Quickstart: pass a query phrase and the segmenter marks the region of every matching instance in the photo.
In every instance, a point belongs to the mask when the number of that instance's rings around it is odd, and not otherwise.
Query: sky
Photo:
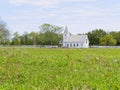
[[[7,25],[7,26],[11,33],[18,32],[22,34],[22,33],[27,32],[37,31],[38,32],[40,31],[39,26],[43,24],[48,23],[53,25],[65,27],[67,25],[69,32],[73,33],[71,34],[86,33],[93,30],[101,28],[108,32],[113,31],[119,31],[120,29],[120,0],[0,0],[0,17]]]

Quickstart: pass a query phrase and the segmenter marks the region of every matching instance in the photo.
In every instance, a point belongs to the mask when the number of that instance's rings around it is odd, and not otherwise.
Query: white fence
[[[67,48],[65,47],[54,45],[10,45],[6,46],[8,45],[3,46],[5,45],[0,45],[1,48],[8,47],[10,47],[19,48],[17,47],[22,48]],[[89,46],[89,48],[120,48],[120,46]]]
[[[2,48],[6,47],[10,47],[19,48],[17,47],[22,48],[58,48],[58,46],[56,45],[0,45],[0,47],[4,47]]]
[[[90,46],[90,48],[120,48],[120,46]]]

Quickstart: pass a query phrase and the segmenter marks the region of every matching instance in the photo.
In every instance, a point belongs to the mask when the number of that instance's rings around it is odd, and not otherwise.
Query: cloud
[[[92,2],[97,0],[9,0],[10,2],[11,3],[15,5],[20,5],[27,4],[31,5],[44,6],[50,6],[55,5],[60,3],[69,2]]]
[[[63,26],[67,24],[72,32],[73,33],[75,32],[80,33],[88,31],[86,30],[91,30],[97,28],[104,28],[109,30],[110,27],[112,29],[117,28],[115,29],[119,28],[119,20],[118,16],[120,15],[120,10],[119,6],[116,6],[116,4],[113,4],[113,6],[111,6],[108,4],[104,6],[105,5],[97,5],[101,2],[97,0],[9,0],[12,5],[19,5],[22,7],[19,8],[14,8],[12,13],[9,13],[8,16],[5,17],[6,20],[9,20],[9,22],[12,28],[12,30],[17,30],[22,32],[22,30],[24,31],[34,30],[38,30],[38,27],[39,25],[44,23],[59,24]],[[23,6],[23,8],[21,5],[25,5],[26,6],[28,5],[32,8],[27,8]],[[24,20],[24,24],[23,22]],[[82,31],[83,30],[85,31]]]
[[[20,5],[27,4],[31,5],[44,6],[50,6],[58,2],[55,0],[10,0],[10,4],[11,3],[15,5]]]
[[[29,0],[10,0],[10,3],[15,4],[24,4],[29,2]]]

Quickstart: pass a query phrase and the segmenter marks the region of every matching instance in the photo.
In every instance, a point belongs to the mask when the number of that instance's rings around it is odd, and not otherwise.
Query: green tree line
[[[58,26],[49,24],[44,24],[40,25],[39,29],[41,29],[37,32],[29,32],[31,33],[26,32],[21,35],[17,32],[13,33],[13,35],[10,34],[10,32],[7,27],[6,23],[0,19],[0,45],[60,45],[60,41],[61,43],[63,39],[62,37],[63,37],[62,35],[63,27]],[[105,30],[101,29],[94,29],[96,30],[89,31],[89,32],[85,34],[88,35],[89,41],[90,43],[88,44],[93,45],[110,46],[120,45],[120,31],[116,31],[106,32]]]
[[[14,34],[12,35],[11,36],[9,29],[8,31],[7,26],[1,19],[0,22],[0,45],[59,45],[60,43],[61,40],[62,42],[62,34],[63,28],[59,26],[48,24],[44,24],[40,25],[39,29],[41,29],[37,32],[29,32],[31,33],[26,32],[21,35],[20,36],[19,32],[12,33]]]
[[[62,41],[62,34],[61,33],[63,29],[62,27],[57,26],[49,24],[44,24],[39,27],[40,29],[40,31],[38,32],[31,32],[29,33],[25,32],[25,33],[21,35],[17,32],[14,33],[13,36],[11,43],[11,45],[59,45],[59,42]]]
[[[116,31],[106,32],[105,30],[101,29],[96,29],[91,31],[85,34],[89,35],[88,36],[90,43],[90,45],[96,45],[107,46],[111,46],[120,45],[120,31]]]

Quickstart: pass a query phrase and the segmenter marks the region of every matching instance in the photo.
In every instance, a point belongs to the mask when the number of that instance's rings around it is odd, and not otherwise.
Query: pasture
[[[118,48],[109,48],[99,49],[95,48],[85,49],[54,49],[34,48],[0,48],[0,90],[119,90],[120,88],[120,49]]]

